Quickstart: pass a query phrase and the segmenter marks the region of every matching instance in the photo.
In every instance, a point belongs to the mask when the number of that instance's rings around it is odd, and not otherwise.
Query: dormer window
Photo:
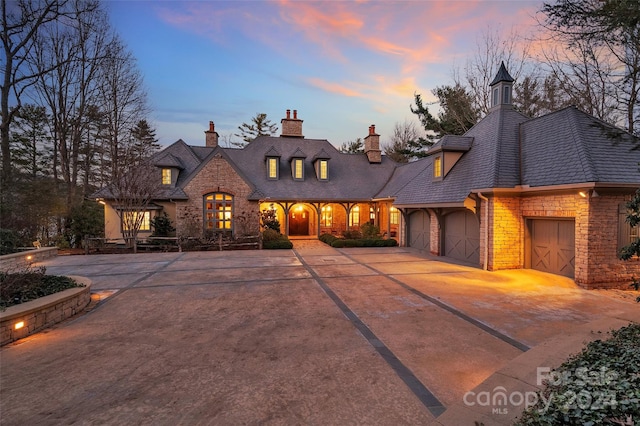
[[[317,176],[319,180],[328,180],[328,160],[324,159],[321,159],[317,161]]]
[[[268,157],[267,160],[267,175],[268,179],[273,180],[277,180],[279,176],[278,164],[279,162],[277,157]]]
[[[169,168],[162,168],[162,185],[171,185],[172,181],[171,169]]]
[[[442,156],[437,156],[434,158],[433,167],[433,175],[435,179],[443,178],[442,177]]]
[[[294,180],[304,180],[304,159],[302,158],[294,158],[292,161],[292,176]]]

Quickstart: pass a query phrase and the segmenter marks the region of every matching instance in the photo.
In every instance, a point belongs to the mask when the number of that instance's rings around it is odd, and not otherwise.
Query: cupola
[[[501,65],[494,79],[490,84],[490,89],[491,109],[498,108],[504,106],[512,106],[512,89],[514,80],[508,72],[503,61]]]

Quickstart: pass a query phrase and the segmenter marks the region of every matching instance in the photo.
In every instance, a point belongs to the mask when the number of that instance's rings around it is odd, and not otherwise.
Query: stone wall
[[[57,256],[58,252],[57,247],[47,247],[39,249],[27,250],[22,252],[9,254],[0,256],[0,271],[13,271],[21,269],[33,263]]]
[[[586,278],[576,279],[577,283],[584,287],[593,288],[611,287],[628,288],[634,277],[640,278],[640,260],[636,258],[626,261],[618,260],[618,236],[620,221],[624,221],[624,217],[620,217],[618,213],[619,205],[628,201],[632,195],[602,195],[595,197],[591,197],[589,205],[589,215],[590,219],[587,227],[579,235],[585,239],[588,253],[584,262],[589,273]]]
[[[253,191],[249,186],[235,170],[222,156],[218,155],[210,160],[201,170],[184,188],[189,200],[176,203],[176,235],[181,236],[202,237],[204,228],[203,207],[203,199],[204,195],[215,192],[223,192],[233,195],[234,220],[233,218],[234,233],[236,236],[245,235],[257,235],[259,231],[259,202],[246,200]],[[246,217],[246,221],[241,220]]]
[[[488,265],[488,270],[513,269],[522,268],[524,263],[524,229],[523,218],[520,213],[521,207],[521,199],[518,197],[503,197],[497,196],[491,198],[489,204],[485,202],[482,203],[481,209],[488,207],[488,219],[489,229],[488,248],[489,252]],[[481,256],[484,250],[482,250],[484,234],[484,226],[481,226]],[[485,212],[481,211],[481,221],[484,216]]]
[[[10,306],[4,311],[0,313],[0,346],[7,344],[30,335],[80,313],[90,303],[90,280],[80,277],[70,277],[86,286],[85,287],[73,288],[18,305]]]

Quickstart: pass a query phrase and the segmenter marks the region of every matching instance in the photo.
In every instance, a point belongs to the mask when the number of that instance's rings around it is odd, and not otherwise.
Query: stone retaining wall
[[[21,304],[8,307],[5,311],[0,312],[0,347],[27,336],[58,323],[79,313],[89,304],[91,298],[90,293],[91,281],[85,277],[71,276],[76,282],[86,285],[85,287],[73,288]]]
[[[57,247],[47,247],[38,249],[28,250],[22,252],[9,254],[0,256],[0,271],[15,271],[31,264],[35,262],[39,262],[48,258],[55,257],[58,255],[58,251]]]

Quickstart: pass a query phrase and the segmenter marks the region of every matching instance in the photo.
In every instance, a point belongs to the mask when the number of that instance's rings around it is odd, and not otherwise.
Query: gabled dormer
[[[454,166],[460,159],[471,147],[473,143],[473,137],[450,135],[446,135],[428,150],[427,154],[433,157],[433,181],[442,181]]]
[[[281,156],[275,147],[271,146],[269,150],[265,154],[265,158],[267,179],[272,180],[279,180],[279,165]]]
[[[291,168],[292,178],[296,181],[304,181],[304,161],[307,155],[298,147],[295,152],[289,157],[290,166]]]
[[[491,109],[493,109],[508,106],[512,106],[512,92],[514,79],[510,75],[506,69],[503,61],[494,79],[490,84],[490,89]]]
[[[184,169],[181,160],[173,155],[168,153],[154,160],[154,165],[161,170],[161,185],[173,188],[177,185],[176,184],[180,171]]]
[[[316,174],[316,176],[319,181],[329,181],[329,164],[330,156],[323,148],[313,157],[312,161]]]

